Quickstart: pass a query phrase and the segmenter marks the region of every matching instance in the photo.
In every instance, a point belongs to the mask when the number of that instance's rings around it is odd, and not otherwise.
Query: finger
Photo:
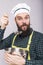
[[[6,18],[2,17],[0,21],[3,23],[7,22],[6,23],[8,22],[8,18]]]
[[[10,57],[8,53],[5,58],[5,59],[7,62],[12,64],[12,63],[16,64],[20,64],[21,63],[20,59],[21,61],[20,57],[11,55],[10,54]],[[19,59],[19,60],[18,61],[18,59]]]
[[[8,59],[8,58],[12,58],[12,55],[7,52],[4,54],[4,57]]]
[[[7,19],[3,17],[1,20],[2,24],[8,25],[9,22],[8,19]]]
[[[4,16],[6,18],[8,18],[8,13],[4,13],[3,17]]]
[[[7,63],[11,63],[11,61],[10,57],[6,54],[4,57],[4,59]]]
[[[12,59],[13,58],[6,57],[5,59],[6,63],[11,64],[13,64]]]
[[[1,18],[1,20],[6,20],[7,19],[8,21],[8,16],[7,15],[3,15]]]
[[[8,20],[8,18],[3,17],[2,16],[1,21],[6,20]]]
[[[14,63],[15,62],[16,64],[14,57],[8,54],[6,54],[5,57],[5,61],[9,63]]]

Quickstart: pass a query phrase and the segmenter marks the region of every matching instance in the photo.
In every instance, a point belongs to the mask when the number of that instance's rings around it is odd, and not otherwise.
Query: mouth
[[[23,31],[27,30],[27,26],[22,26],[22,30],[25,30]]]

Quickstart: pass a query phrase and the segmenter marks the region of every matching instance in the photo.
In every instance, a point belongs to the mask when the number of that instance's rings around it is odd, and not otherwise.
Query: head
[[[20,13],[16,15],[15,20],[16,23],[19,31],[27,31],[30,27],[30,15],[29,17],[28,13]]]
[[[17,5],[15,5],[17,6],[13,8],[11,12],[14,14],[14,19],[17,25],[19,31],[27,31],[30,27],[30,8],[27,4],[23,3]]]

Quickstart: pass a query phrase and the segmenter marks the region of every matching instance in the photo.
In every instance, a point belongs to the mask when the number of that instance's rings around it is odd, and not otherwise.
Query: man
[[[8,38],[2,39],[3,38],[4,30],[5,30],[7,25],[8,25],[8,15],[5,15],[2,17],[0,23],[1,21],[1,25],[0,28],[1,26],[0,31],[0,51],[1,49],[5,49],[11,47],[12,47],[12,49],[16,48],[19,49],[26,51],[27,51],[25,59],[17,50],[17,52],[15,51],[14,53],[10,52],[12,53],[6,52],[5,55],[5,59],[8,64],[15,65],[43,65],[43,34],[35,31],[31,28],[30,27],[30,8],[27,4],[23,3],[21,3],[17,5],[12,9],[11,13],[14,15],[14,20],[16,23],[18,28],[18,32],[20,33],[15,34],[13,33],[9,35],[11,36],[6,37]],[[15,50],[13,50],[13,51],[14,51]]]

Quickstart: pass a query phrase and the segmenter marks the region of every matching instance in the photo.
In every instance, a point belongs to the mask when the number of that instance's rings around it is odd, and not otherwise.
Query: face
[[[21,31],[25,31],[29,28],[30,24],[30,16],[26,13],[20,13],[16,15],[15,20],[16,23],[18,27]]]

